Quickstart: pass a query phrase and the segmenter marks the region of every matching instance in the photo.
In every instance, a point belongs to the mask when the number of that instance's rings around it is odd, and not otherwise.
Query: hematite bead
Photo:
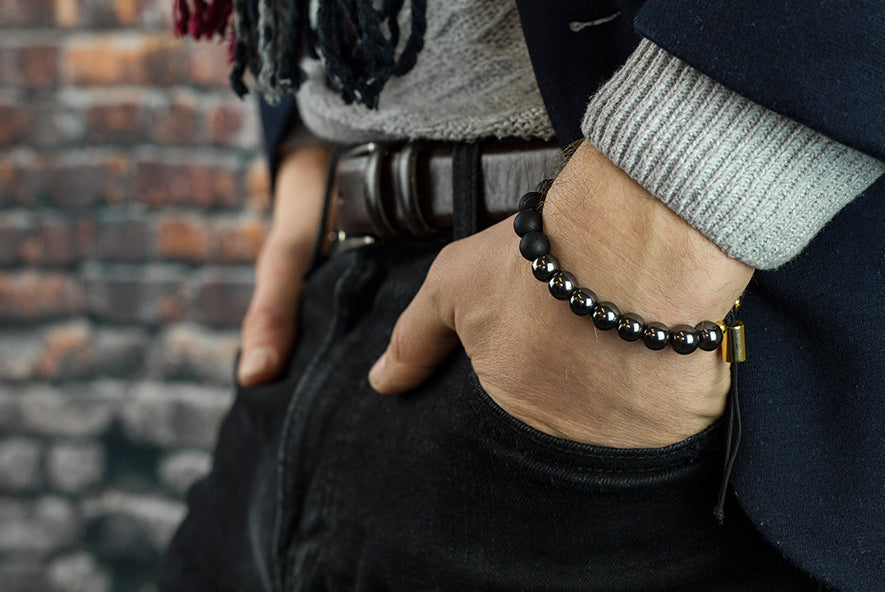
[[[698,333],[699,339],[699,348],[706,351],[712,351],[717,349],[723,344],[723,336],[722,331],[718,324],[712,321],[703,321],[696,326],[694,330]]]
[[[555,272],[559,271],[559,263],[552,255],[548,254],[537,258],[532,263],[532,272],[535,278],[540,281],[547,282],[550,280]]]
[[[644,321],[642,317],[633,313],[626,313],[619,318],[617,330],[619,336],[626,341],[631,342],[637,341],[642,337],[644,325]]]
[[[540,204],[542,200],[542,194],[536,191],[525,193],[520,199],[518,205],[518,210],[529,210],[527,209],[535,210]]]
[[[546,195],[552,185],[554,181],[553,179],[544,179],[538,183],[536,187],[536,191],[542,195]]]
[[[577,315],[582,316],[586,316],[592,312],[598,301],[596,294],[592,291],[586,288],[577,288],[572,294],[569,301],[571,311]]]
[[[686,355],[695,351],[699,345],[699,335],[690,325],[677,325],[671,329],[670,336],[670,344],[673,350],[680,354]]]
[[[540,257],[549,253],[550,247],[547,237],[540,232],[534,231],[528,233],[521,238],[519,246],[520,252],[525,259],[532,261]]]
[[[609,330],[614,328],[618,325],[618,321],[620,316],[620,312],[617,306],[609,302],[600,302],[594,309],[592,315],[592,320],[595,326],[601,330]]]
[[[531,209],[519,210],[512,224],[517,235],[522,237],[529,233],[534,231],[541,232],[542,228],[542,219],[540,213]]]
[[[643,331],[642,340],[646,347],[652,350],[660,350],[666,347],[669,341],[669,330],[665,324],[654,322],[646,325]]]
[[[549,291],[553,297],[559,300],[565,300],[569,299],[571,295],[577,287],[576,280],[570,273],[562,271],[557,271],[548,282]]]

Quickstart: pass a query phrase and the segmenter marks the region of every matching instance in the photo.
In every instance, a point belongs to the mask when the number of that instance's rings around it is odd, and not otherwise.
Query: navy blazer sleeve
[[[638,32],[666,50],[739,94],[881,160],[885,160],[885,5],[879,0],[836,0],[820,1],[768,0],[650,0],[639,13],[635,23]]]

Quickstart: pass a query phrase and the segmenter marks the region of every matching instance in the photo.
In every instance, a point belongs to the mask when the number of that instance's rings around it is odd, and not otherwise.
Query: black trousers
[[[168,550],[160,576],[161,591],[442,590],[700,590],[818,590],[813,581],[787,564],[755,531],[732,498],[728,501],[724,526],[711,515],[722,474],[723,428],[718,424],[676,445],[654,450],[621,450],[579,444],[545,435],[509,416],[483,392],[463,351],[456,351],[428,383],[407,396],[385,397],[372,391],[365,378],[372,363],[385,348],[393,323],[414,295],[444,239],[393,243],[335,255],[315,273],[303,303],[298,344],[286,375],[273,385],[240,389],[220,432],[213,471],[188,493],[189,513]]]

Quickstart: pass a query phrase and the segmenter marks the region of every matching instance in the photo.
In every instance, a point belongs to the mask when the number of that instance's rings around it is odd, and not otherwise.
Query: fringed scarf
[[[308,0],[174,0],[175,29],[178,36],[189,35],[196,39],[222,38],[232,40],[232,66],[230,81],[235,92],[241,97],[249,92],[243,78],[247,70],[253,74],[256,89],[272,104],[277,103],[283,95],[298,88],[304,77],[298,65],[304,55],[322,56],[327,74],[347,104],[360,103],[370,108],[377,108],[380,93],[391,76],[402,76],[413,68],[424,43],[426,28],[426,0],[410,0],[411,22],[408,36],[397,54],[401,39],[399,16],[406,0],[319,0],[315,30],[311,27]]]

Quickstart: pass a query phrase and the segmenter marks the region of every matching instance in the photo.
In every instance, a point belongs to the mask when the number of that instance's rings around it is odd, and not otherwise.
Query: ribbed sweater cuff
[[[644,39],[622,69],[591,99],[582,124],[584,136],[619,167],[729,255],[759,269],[775,268],[796,256],[833,216],[885,171],[885,164],[736,94]]]

